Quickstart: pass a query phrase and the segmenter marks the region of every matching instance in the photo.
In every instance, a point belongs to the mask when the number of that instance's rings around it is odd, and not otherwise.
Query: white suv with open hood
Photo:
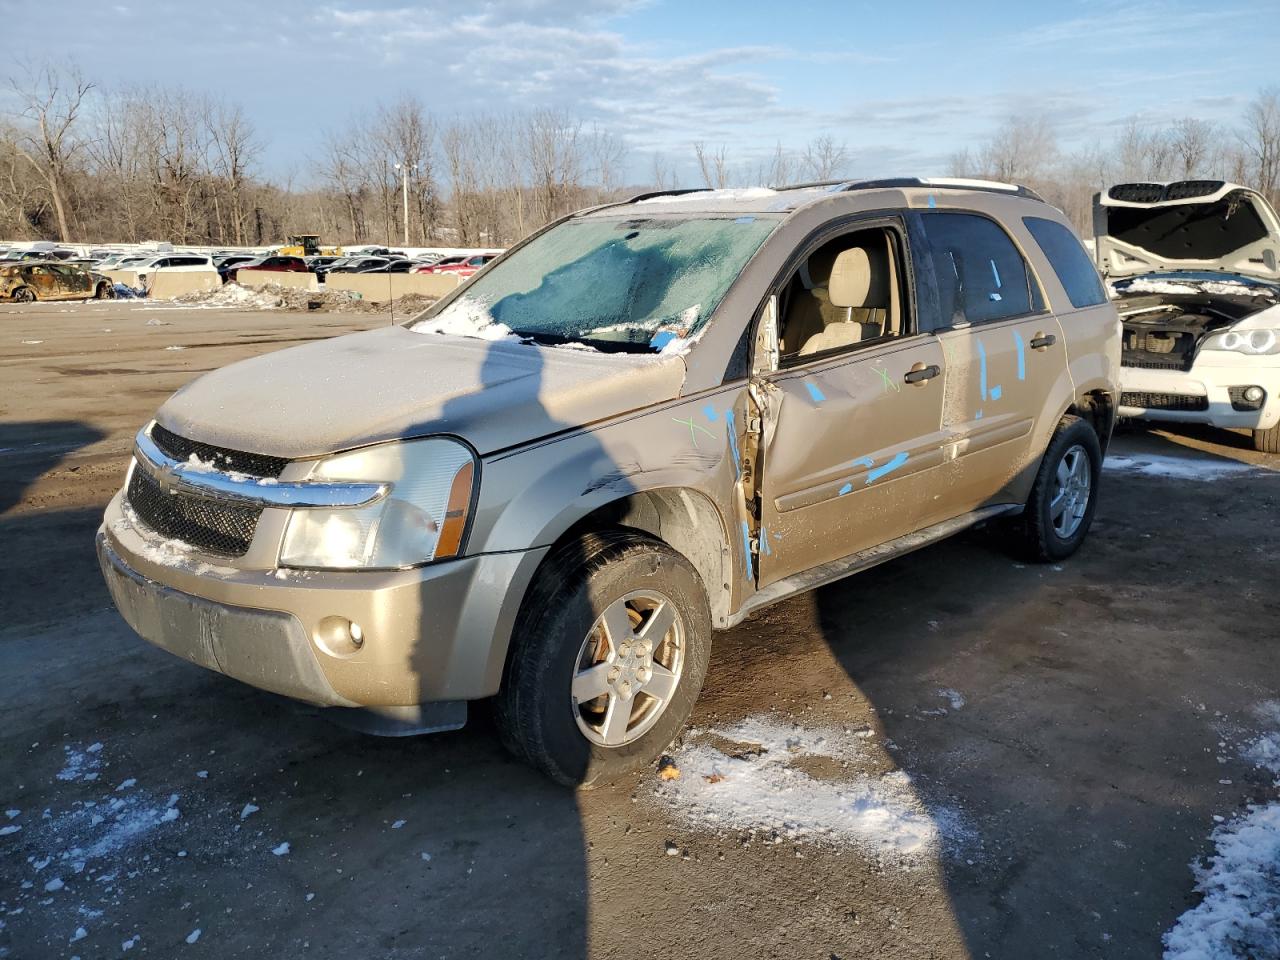
[[[1124,326],[1119,415],[1154,420],[1208,423],[1219,427],[1252,429],[1256,448],[1280,453],[1280,221],[1270,204],[1256,191],[1214,179],[1166,183],[1133,183],[1117,185],[1095,197],[1096,260],[1112,291]]]

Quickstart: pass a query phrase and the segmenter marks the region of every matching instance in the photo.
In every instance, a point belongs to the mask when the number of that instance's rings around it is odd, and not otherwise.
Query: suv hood
[[[1170,271],[1206,271],[1225,272],[1271,280],[1280,280],[1280,222],[1270,204],[1256,191],[1223,181],[1180,181],[1171,183],[1134,183],[1117,185],[1095,196],[1094,219],[1097,264],[1104,276],[1115,278]]]
[[[290,458],[315,457],[379,441],[444,433],[463,437],[482,455],[679,396],[686,369],[682,357],[607,353],[415,332],[397,326],[320,341],[245,360],[207,374],[176,392],[157,412],[158,423],[181,436],[230,449]]]

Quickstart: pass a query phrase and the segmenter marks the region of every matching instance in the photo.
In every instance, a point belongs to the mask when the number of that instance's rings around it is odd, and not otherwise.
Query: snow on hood
[[[1120,184],[1098,195],[1095,220],[1096,254],[1101,272],[1108,277],[1131,277],[1155,272],[1197,270],[1219,271],[1272,280],[1280,279],[1280,221],[1268,202],[1255,191],[1237,185],[1215,181],[1194,181],[1165,184]]]
[[[488,340],[444,334],[427,336],[396,326],[314,342],[245,360],[206,374],[175,393],[160,409],[156,420],[176,434],[225,448],[291,458],[316,457],[374,442],[444,433],[464,437],[483,454],[678,397],[686,370],[681,357],[590,352],[545,347],[504,339]]]

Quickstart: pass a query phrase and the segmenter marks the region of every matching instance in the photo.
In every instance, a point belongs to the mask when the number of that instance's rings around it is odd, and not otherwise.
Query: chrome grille
[[[187,544],[201,551],[231,558],[243,556],[249,549],[262,508],[221,502],[167,492],[143,467],[135,465],[126,493],[127,501],[139,520],[161,535]]]

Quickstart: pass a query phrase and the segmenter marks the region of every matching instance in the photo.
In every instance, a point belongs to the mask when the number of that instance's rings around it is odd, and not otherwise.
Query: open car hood
[[[1116,185],[1095,196],[1094,221],[1097,265],[1104,276],[1115,278],[1170,271],[1208,271],[1238,274],[1270,280],[1280,280],[1280,222],[1270,204],[1254,190],[1221,181],[1199,180],[1167,183],[1132,183]]]
[[[396,326],[324,340],[248,359],[208,373],[176,392],[158,411],[157,422],[181,436],[230,449],[290,458],[315,457],[379,441],[447,433],[467,439],[482,455],[679,396],[685,373],[683,358],[596,352],[415,332]]]

